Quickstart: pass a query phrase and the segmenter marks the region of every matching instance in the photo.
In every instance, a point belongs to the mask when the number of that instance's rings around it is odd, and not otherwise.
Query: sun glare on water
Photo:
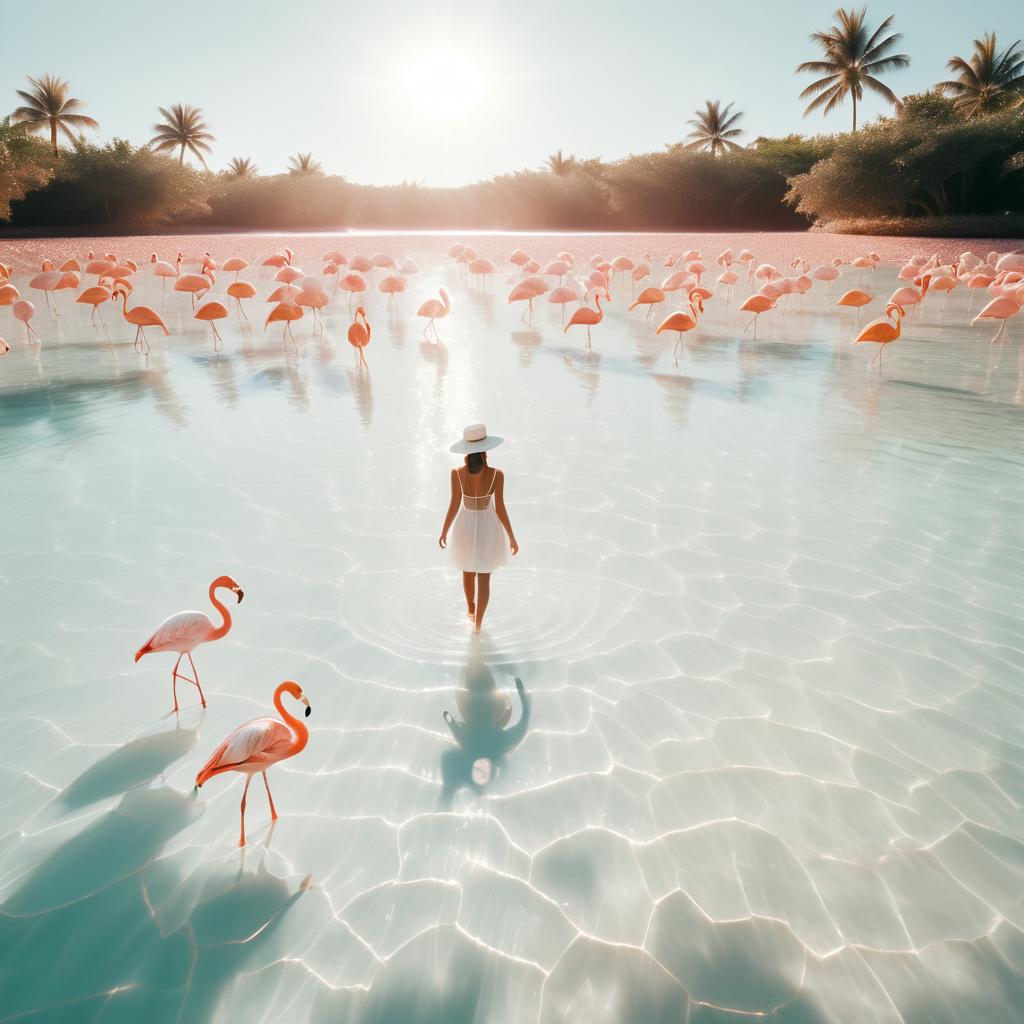
[[[452,118],[462,116],[480,104],[484,88],[484,77],[479,66],[461,54],[433,51],[411,61],[406,72],[406,81],[410,99],[421,112],[439,117]]]

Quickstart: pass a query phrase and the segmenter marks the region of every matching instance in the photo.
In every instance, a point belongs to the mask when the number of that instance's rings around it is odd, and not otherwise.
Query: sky
[[[707,98],[735,103],[750,142],[756,136],[848,130],[851,108],[805,118],[798,94],[812,78],[793,74],[796,64],[819,57],[808,35],[830,25],[835,0],[733,0],[719,4],[666,0],[268,0],[156,3],[149,0],[116,9],[62,0],[0,1],[0,111],[14,108],[25,75],[53,74],[69,80],[72,92],[101,126],[90,138],[148,142],[160,107],[182,102],[201,107],[216,139],[209,166],[219,170],[234,156],[252,157],[263,174],[284,171],[291,154],[311,151],[327,171],[361,183],[455,185],[542,164],[554,150],[609,160],[661,148],[686,136],[686,122]],[[891,13],[912,67],[884,78],[898,96],[921,90],[946,77],[945,63],[953,54],[969,55],[973,38],[993,29],[1003,46],[1024,33],[1018,2],[995,0],[977,5],[956,0],[888,0],[868,5],[872,26]],[[865,120],[883,111],[879,101],[867,96],[858,118]]]

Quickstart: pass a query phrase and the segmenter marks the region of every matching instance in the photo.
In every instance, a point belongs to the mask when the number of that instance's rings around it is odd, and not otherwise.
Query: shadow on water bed
[[[80,808],[147,783],[163,773],[169,766],[189,751],[197,741],[197,731],[178,728],[144,736],[129,742],[88,767],[85,771],[69,784],[60,796],[60,802],[68,808]]]
[[[465,672],[464,687],[456,692],[456,701],[462,721],[445,710],[444,718],[456,742],[456,746],[445,751],[441,759],[443,785],[439,803],[442,808],[449,808],[457,792],[465,787],[481,793],[499,772],[507,755],[521,743],[528,731],[530,718],[530,700],[520,679],[515,680],[521,706],[520,715],[514,726],[508,727],[512,712],[511,700],[506,693],[497,689],[493,675],[477,651],[470,655]]]
[[[5,1017],[32,1013],[32,1020],[114,1019],[151,1022],[211,1020],[223,991],[267,939],[303,890],[290,894],[285,882],[261,868],[249,873],[220,864],[207,866],[185,878],[170,863],[153,861],[164,844],[200,812],[193,800],[165,788],[131,793],[116,808],[44,859],[0,908],[0,1006]]]

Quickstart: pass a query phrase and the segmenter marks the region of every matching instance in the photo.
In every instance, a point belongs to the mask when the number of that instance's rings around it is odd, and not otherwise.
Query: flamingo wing
[[[205,640],[214,630],[214,624],[206,614],[196,611],[184,611],[168,617],[157,629],[143,647],[153,650],[178,650],[181,644],[189,645],[188,649]]]
[[[277,719],[267,717],[250,721],[239,726],[229,735],[222,747],[215,767],[238,764],[273,755],[279,746],[290,744],[295,739],[286,725]]]

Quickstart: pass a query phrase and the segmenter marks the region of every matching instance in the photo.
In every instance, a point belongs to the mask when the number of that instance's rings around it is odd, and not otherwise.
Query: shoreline
[[[484,237],[489,236],[574,236],[651,235],[680,236],[695,235],[840,235],[870,238],[914,238],[992,240],[1017,242],[1019,247],[1024,247],[1024,215],[1010,215],[1004,218],[948,218],[962,222],[955,225],[943,222],[946,218],[936,218],[934,223],[918,225],[906,218],[880,218],[815,224],[803,229],[719,228],[694,227],[663,229],[636,227],[629,228],[571,229],[551,228],[524,230],[502,227],[384,227],[320,226],[256,228],[217,225],[119,226],[100,225],[67,227],[13,228],[0,227],[0,242],[74,238],[103,238],[201,236],[345,236],[356,237],[403,235]]]

